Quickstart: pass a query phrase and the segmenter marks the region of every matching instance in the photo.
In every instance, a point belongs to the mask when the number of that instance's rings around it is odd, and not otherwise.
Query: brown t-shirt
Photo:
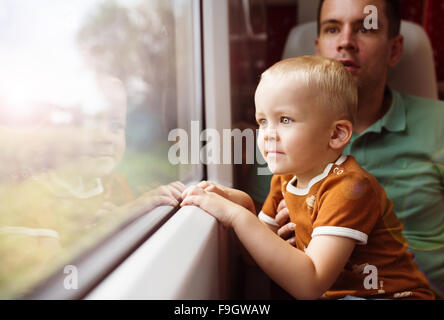
[[[402,234],[402,225],[395,215],[392,202],[387,198],[384,190],[373,176],[360,167],[352,156],[342,156],[334,163],[329,164],[321,174],[311,180],[306,189],[296,188],[296,177],[288,175],[275,175],[272,179],[269,194],[258,217],[264,222],[273,225],[279,202],[284,198],[290,215],[290,221],[296,224],[295,231],[296,247],[301,250],[306,249],[312,238],[321,235],[331,235],[345,237],[356,240],[356,246],[345,267],[332,287],[323,296],[327,298],[339,298],[349,295],[371,298],[433,299],[434,295],[430,290],[426,279],[413,262],[406,246],[406,241]]]

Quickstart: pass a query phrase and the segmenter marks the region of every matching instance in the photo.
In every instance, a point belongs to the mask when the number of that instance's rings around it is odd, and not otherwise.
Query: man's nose
[[[340,35],[338,44],[337,48],[338,52],[340,52],[344,50],[347,51],[356,51],[358,47],[357,46],[355,34],[352,29],[353,28],[346,26],[348,27],[344,27]]]

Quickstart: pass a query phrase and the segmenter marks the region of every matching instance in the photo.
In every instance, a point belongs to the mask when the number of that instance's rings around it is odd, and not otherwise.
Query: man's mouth
[[[358,64],[353,61],[349,59],[341,59],[339,60],[349,72],[353,72],[358,70],[360,67]]]

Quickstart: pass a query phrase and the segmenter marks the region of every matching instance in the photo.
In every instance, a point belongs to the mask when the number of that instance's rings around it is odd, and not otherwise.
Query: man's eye
[[[324,30],[325,33],[330,34],[336,33],[338,30],[338,28],[336,27],[326,27]]]
[[[287,117],[281,117],[281,122],[284,124],[289,124],[291,121],[292,120]]]

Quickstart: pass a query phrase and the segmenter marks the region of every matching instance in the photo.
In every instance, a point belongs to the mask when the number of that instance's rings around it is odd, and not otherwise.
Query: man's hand
[[[277,213],[275,219],[276,223],[281,227],[277,230],[277,233],[280,237],[288,242],[292,245],[294,246],[296,245],[295,240],[295,232],[294,230],[295,224],[291,222],[290,223],[289,212],[284,199],[282,199],[278,206],[277,211]]]

